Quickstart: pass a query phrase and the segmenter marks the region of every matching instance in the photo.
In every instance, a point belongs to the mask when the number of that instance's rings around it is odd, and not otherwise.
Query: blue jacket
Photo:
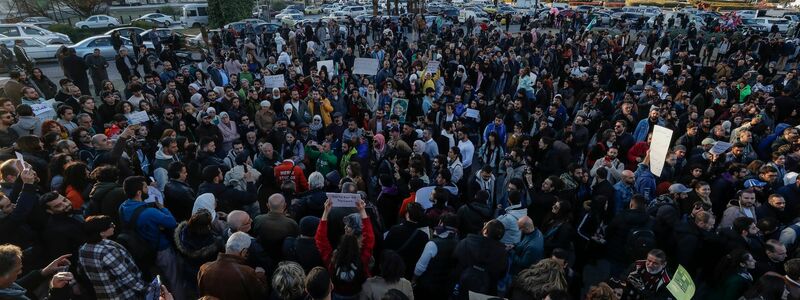
[[[635,129],[633,136],[636,142],[646,141],[648,133],[650,132],[648,118],[640,120]],[[665,122],[663,118],[659,118],[656,125],[665,126]]]
[[[654,174],[650,170],[649,166],[644,164],[640,163],[635,173],[635,188],[636,192],[644,196],[644,197],[648,203],[656,198],[656,182]]]
[[[152,207],[144,210],[138,218],[136,229],[141,238],[153,245],[157,245],[157,250],[160,251],[169,248],[171,244],[170,240],[172,232],[178,224],[168,209],[164,208],[159,209]],[[141,201],[137,201],[129,199],[122,203],[120,208],[121,212],[120,218],[124,222],[129,222],[135,210],[140,206],[148,204]]]
[[[493,121],[486,126],[486,127],[483,133],[483,139],[484,141],[488,141],[488,137],[489,133],[493,131],[497,133],[499,138],[497,142],[500,146],[505,146],[506,136],[506,131],[505,124],[496,125]]]
[[[615,214],[627,209],[630,199],[634,193],[633,188],[627,185],[623,181],[619,181],[614,185],[615,193],[614,206],[614,210]]]
[[[528,268],[540,260],[544,258],[544,239],[542,234],[537,227],[532,233],[523,236],[519,243],[516,244],[513,251],[511,271],[511,274],[517,274],[524,269]]]

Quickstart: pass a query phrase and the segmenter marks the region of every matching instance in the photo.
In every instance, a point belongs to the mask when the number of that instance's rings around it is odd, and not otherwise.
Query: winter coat
[[[221,235],[211,232],[207,235],[199,235],[189,232],[188,227],[188,221],[183,221],[174,229],[173,239],[177,252],[184,258],[183,262],[182,270],[188,278],[196,278],[201,266],[205,263],[212,261],[217,254],[224,251],[225,241]]]
[[[127,198],[124,192],[122,185],[116,182],[96,182],[89,193],[89,203],[88,214],[92,215],[97,214],[107,215],[117,222],[119,222],[119,207]]]
[[[20,116],[16,124],[14,124],[9,127],[16,132],[18,136],[25,136],[32,135],[41,136],[41,129],[42,121],[38,117],[32,116]]]
[[[221,183],[203,182],[198,188],[197,194],[212,193],[218,201],[217,211],[229,212],[233,210],[241,210],[243,206],[251,204],[257,201],[257,193],[255,184],[251,183],[247,183],[247,187],[246,191],[241,191]]]
[[[242,191],[247,191],[247,184],[244,178],[245,170],[245,165],[237,165],[227,172],[224,176],[224,184],[237,190]],[[247,167],[247,172],[252,173],[253,178],[257,183],[261,177],[261,173],[253,167]]]
[[[184,221],[189,219],[196,197],[196,195],[194,191],[187,183],[173,179],[172,179],[165,185],[164,192],[164,204],[166,208],[170,210],[177,221]]]

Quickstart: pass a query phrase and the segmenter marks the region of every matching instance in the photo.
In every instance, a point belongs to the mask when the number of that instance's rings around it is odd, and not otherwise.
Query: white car
[[[150,13],[142,16],[138,18],[133,20],[132,22],[134,21],[146,19],[153,20],[159,23],[162,23],[168,27],[177,22],[170,16],[159,13]]]
[[[361,15],[368,14],[372,11],[371,10],[367,10],[367,8],[363,6],[349,6],[341,9],[340,11],[343,12],[352,17],[355,17]]]
[[[290,27],[292,27],[304,19],[304,16],[299,14],[288,14],[290,15],[286,15],[279,19],[281,24],[286,25]]]
[[[765,32],[769,32],[773,25],[777,25],[778,30],[781,34],[787,32],[790,24],[789,20],[782,18],[769,18],[765,17],[763,18],[755,18],[751,19],[755,24],[762,25],[766,29]]]
[[[97,36],[89,37],[73,45],[70,45],[69,48],[75,49],[78,57],[84,58],[93,54],[94,49],[98,49],[101,51],[101,55],[107,60],[113,59],[117,54],[111,43],[111,37],[106,35],[99,35]],[[132,44],[129,39],[122,37],[123,44],[127,49],[132,49]]]
[[[346,20],[349,15],[345,12],[341,11],[335,11],[337,12],[333,12],[329,15],[321,18],[323,20],[335,20],[338,22],[342,22]],[[363,15],[361,16],[367,16],[365,15],[367,14]]]
[[[32,37],[18,37],[16,38],[0,38],[0,44],[5,44],[10,49],[14,47],[16,40],[21,40],[23,49],[26,51],[29,57],[37,60],[54,59],[56,58],[56,54],[62,45],[52,44],[47,44]]]
[[[0,24],[0,35],[3,35],[7,37],[21,37],[30,36],[35,38],[38,40],[48,44],[68,44],[73,43],[66,34],[52,32],[34,25],[19,23],[16,24]]]
[[[84,29],[93,28],[100,28],[113,27],[121,25],[121,22],[117,19],[113,17],[106,15],[95,15],[86,19],[86,20],[75,23],[75,27]]]

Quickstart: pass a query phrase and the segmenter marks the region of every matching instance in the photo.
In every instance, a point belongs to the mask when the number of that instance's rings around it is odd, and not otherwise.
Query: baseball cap
[[[746,188],[758,187],[762,187],[766,186],[766,183],[755,179],[750,179],[745,181],[744,186]]]
[[[682,184],[678,183],[670,185],[669,189],[668,189],[670,193],[686,193],[691,191],[692,189],[689,188]]]

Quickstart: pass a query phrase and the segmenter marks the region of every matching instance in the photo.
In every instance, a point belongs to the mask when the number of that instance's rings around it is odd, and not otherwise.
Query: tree
[[[255,3],[251,0],[208,0],[209,27],[214,28],[221,27],[229,23],[251,17],[251,12]]]
[[[30,15],[39,16],[48,16],[48,12],[51,5],[54,5],[48,0],[13,0],[13,3],[16,7],[19,12]]]
[[[102,13],[106,12],[109,6],[106,4],[107,0],[59,0],[60,3],[72,9],[76,13],[80,16],[85,18],[95,14]]]

